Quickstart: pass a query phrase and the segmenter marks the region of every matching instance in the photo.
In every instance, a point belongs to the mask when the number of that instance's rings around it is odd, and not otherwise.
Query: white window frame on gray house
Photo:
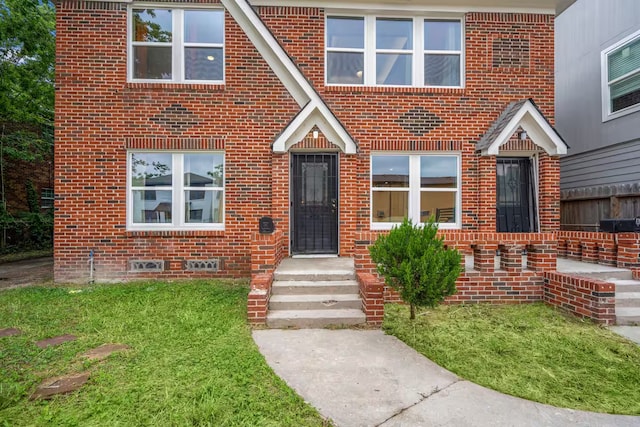
[[[224,230],[225,212],[225,158],[223,151],[175,151],[153,150],[130,150],[127,154],[127,229],[132,231],[173,230]],[[206,160],[209,156],[212,168],[207,170],[197,165],[198,158]],[[216,177],[216,168],[221,169]],[[136,166],[136,155],[138,162]]]
[[[375,193],[389,198],[389,210],[393,203],[391,199],[400,194],[406,194],[406,216],[415,224],[426,222],[430,217],[434,217],[438,223],[440,229],[461,229],[461,154],[456,152],[424,152],[420,153],[394,152],[372,152],[370,159],[371,163],[370,172],[370,222],[372,230],[389,230],[394,226],[400,224],[405,215],[387,211],[387,206],[377,206]],[[439,159],[450,162],[455,159],[455,184],[441,184],[429,185],[428,179],[446,181],[452,177],[437,173],[432,174],[429,169],[429,165],[421,163]],[[449,206],[442,206],[442,211],[448,213],[440,218],[447,221],[437,221],[437,209],[429,209],[421,204],[423,194],[428,202],[429,194],[446,193],[453,197],[454,206],[452,212]],[[380,171],[387,172],[391,175],[400,175],[395,182],[383,183],[376,185],[374,175],[378,168],[374,163],[374,157],[382,161],[391,159],[398,160],[406,159],[400,171],[394,171],[394,165],[381,165]],[[453,170],[445,165],[445,169]],[[423,176],[423,170],[428,172]]]
[[[128,82],[171,83],[224,84],[225,68],[225,30],[224,26],[225,12],[223,8],[200,7],[196,5],[182,8],[159,4],[137,3],[128,7],[127,37],[128,41]],[[158,25],[163,37],[156,37],[137,34],[135,27],[135,17],[137,13],[144,14],[151,24]],[[150,57],[155,50],[155,71]],[[203,22],[203,17],[210,17]],[[141,59],[147,57],[147,62]],[[160,73],[162,64],[164,69]]]
[[[618,109],[614,104],[614,99],[634,93],[640,93],[640,31],[638,31],[602,51],[601,56],[602,94],[603,121],[614,119],[640,110],[640,100],[635,103]]]
[[[377,15],[352,14],[340,12],[327,12],[325,20],[325,84],[329,86],[364,86],[409,87],[465,88],[464,18],[458,16],[433,17],[425,16]],[[430,25],[434,34],[439,31],[443,40],[428,39]],[[403,70],[405,75],[400,78],[397,73],[398,70]],[[391,69],[399,66],[394,77]],[[435,77],[432,72],[440,72]]]

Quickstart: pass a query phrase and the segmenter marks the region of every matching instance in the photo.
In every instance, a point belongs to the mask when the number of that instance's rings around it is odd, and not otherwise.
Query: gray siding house
[[[559,0],[555,24],[556,98],[556,128],[570,147],[568,154],[561,161],[561,177],[562,223],[565,229],[596,231],[599,219],[640,217],[640,0]]]

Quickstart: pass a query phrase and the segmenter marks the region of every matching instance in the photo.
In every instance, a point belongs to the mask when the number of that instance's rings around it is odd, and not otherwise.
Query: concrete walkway
[[[340,427],[361,426],[552,426],[609,426],[613,427],[640,426],[640,417],[616,416],[557,408],[505,395],[462,380],[424,357],[397,339],[378,330],[340,330],[307,329],[303,330],[257,330],[253,332],[254,339],[268,363],[281,378],[324,416]]]

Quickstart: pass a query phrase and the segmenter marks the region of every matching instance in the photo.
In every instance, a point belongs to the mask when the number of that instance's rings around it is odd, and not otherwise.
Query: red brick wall
[[[55,280],[83,280],[89,275],[86,261],[90,250],[95,250],[97,279],[132,279],[145,275],[127,273],[129,259],[163,259],[168,266],[162,277],[211,276],[207,273],[186,272],[181,267],[186,259],[221,258],[223,267],[217,276],[249,276],[251,269],[251,237],[263,215],[273,216],[276,226],[283,234],[283,253],[288,253],[289,229],[289,155],[272,154],[270,144],[300,109],[231,17],[226,16],[226,81],[224,85],[187,85],[128,83],[126,79],[126,6],[114,3],[61,0],[57,2],[56,127],[56,167]],[[257,7],[262,18],[360,146],[358,155],[340,155],[340,255],[352,256],[356,232],[369,230],[369,161],[371,150],[451,150],[462,153],[462,220],[465,230],[495,231],[495,196],[491,178],[495,179],[495,157],[481,158],[475,153],[475,143],[510,101],[531,97],[548,117],[553,118],[553,16],[537,15],[471,13],[466,15],[466,87],[462,89],[324,87],[324,10],[314,8]],[[224,149],[226,162],[226,219],[224,231],[164,232],[131,232],[126,230],[126,147]],[[540,179],[541,230],[550,230],[556,225],[557,176]],[[492,51],[496,39],[499,47],[512,38],[528,41],[527,59],[514,66],[513,58],[494,58]],[[418,136],[407,129],[409,109],[437,115],[443,124]],[[193,113],[189,122],[172,115],[176,128],[149,119],[176,103]],[[541,169],[555,172],[557,160],[541,157]],[[296,149],[323,142],[302,142]]]
[[[579,261],[595,263],[629,269],[633,272],[634,278],[640,277],[640,233],[618,233],[567,231],[560,231],[557,233],[558,239],[558,248],[559,256]]]
[[[546,303],[560,308],[580,317],[588,318],[598,323],[610,325],[615,323],[615,285],[601,280],[585,277],[577,277],[555,272],[545,272],[545,286],[544,299]]]

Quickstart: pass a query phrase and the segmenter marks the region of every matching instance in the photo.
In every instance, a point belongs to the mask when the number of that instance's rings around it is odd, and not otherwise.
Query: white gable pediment
[[[568,146],[531,99],[510,103],[481,139],[476,146],[476,151],[480,151],[482,155],[497,155],[501,146],[508,142],[516,131],[521,127],[528,135],[530,140],[550,155],[562,155],[567,153]]]

